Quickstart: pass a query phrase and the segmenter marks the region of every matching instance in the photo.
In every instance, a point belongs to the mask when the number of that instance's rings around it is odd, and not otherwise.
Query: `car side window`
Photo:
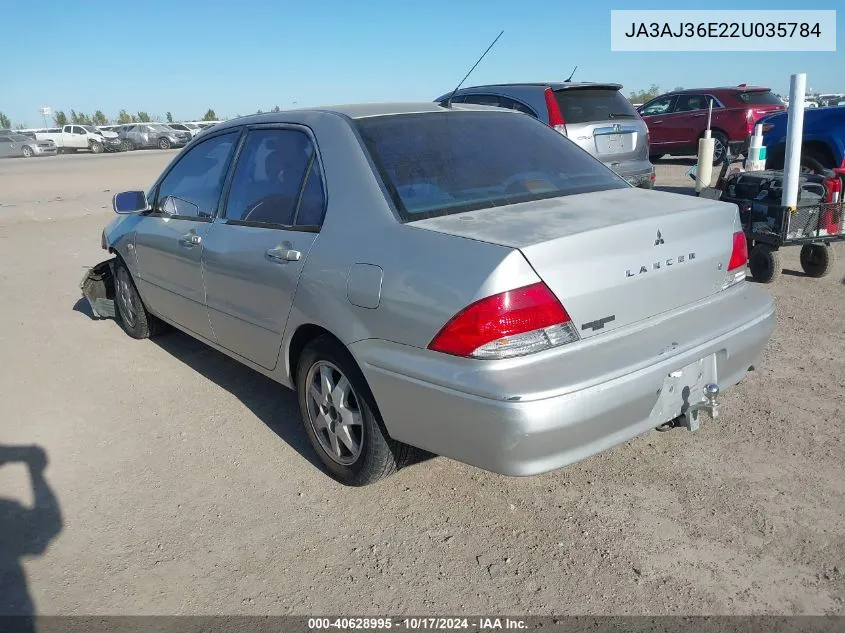
[[[73,126],[72,131],[73,134],[84,134],[84,130],[81,127],[77,126]]]
[[[0,142],[11,142],[11,138],[7,136],[0,136]]]
[[[474,94],[465,96],[464,102],[477,105],[496,106],[500,106],[500,98],[495,95]]]
[[[291,129],[263,129],[249,132],[235,168],[224,217],[227,221],[237,223],[255,223],[272,227],[289,227],[295,225],[298,212],[301,219],[298,224],[316,225],[322,222],[324,199],[320,174],[315,148],[308,135],[302,131]]]
[[[671,112],[675,96],[668,96],[666,97],[659,98],[651,102],[640,111],[641,116],[650,116],[664,114]]]
[[[674,111],[677,112],[685,112],[701,110],[707,108],[707,101],[704,95],[696,94],[685,94],[678,96]]]
[[[194,218],[211,218],[216,211],[226,174],[228,164],[239,135],[239,131],[234,131],[210,138],[196,145],[183,155],[165,177],[159,186],[157,195],[156,212],[169,217]]]
[[[500,96],[499,99],[499,107],[515,110],[528,114],[536,118],[538,118],[533,109],[522,103],[511,98]]]

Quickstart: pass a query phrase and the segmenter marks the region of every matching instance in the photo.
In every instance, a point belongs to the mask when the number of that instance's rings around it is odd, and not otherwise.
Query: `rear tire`
[[[775,281],[780,275],[782,271],[781,259],[779,251],[768,245],[764,244],[758,244],[753,247],[749,256],[748,266],[752,276],[757,282],[769,284]]]
[[[159,332],[161,322],[147,311],[139,294],[126,265],[118,258],[114,265],[114,287],[115,314],[123,330],[131,337],[137,339],[144,339],[153,336]]]
[[[806,275],[813,278],[820,278],[828,275],[831,271],[835,262],[835,253],[829,244],[805,244],[802,248],[800,254],[800,260],[801,266]]]
[[[412,454],[411,447],[390,438],[382,421],[374,399],[363,375],[349,352],[332,337],[324,334],[307,345],[300,356],[296,370],[296,388],[305,431],[312,446],[328,474],[340,483],[350,486],[365,486],[386,478],[408,463]]]
[[[159,145],[160,149],[165,150],[170,149],[171,147],[171,143],[169,139],[165,138],[161,138],[160,140],[159,138]]]
[[[32,157],[34,153],[31,147],[25,144],[22,148],[22,156],[25,158],[30,158]]]
[[[713,166],[718,166],[722,164],[728,152],[728,140],[725,134],[717,131],[712,132],[712,136],[714,143]]]

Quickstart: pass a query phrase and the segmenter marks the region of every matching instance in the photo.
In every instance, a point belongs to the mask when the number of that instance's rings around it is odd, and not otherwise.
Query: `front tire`
[[[753,247],[749,256],[748,266],[752,275],[753,279],[761,283],[772,283],[780,276],[782,269],[780,255],[779,251],[766,244],[758,244]]]
[[[146,309],[126,265],[118,258],[115,263],[114,280],[114,299],[116,306],[115,314],[123,330],[131,337],[137,339],[144,339],[154,335],[159,331],[159,322],[157,318],[150,314]]]
[[[835,262],[835,253],[829,244],[806,244],[802,246],[800,254],[800,262],[803,270],[807,276],[815,278],[820,278],[828,275],[831,271]]]
[[[135,148],[134,144],[129,140],[125,139],[121,141],[120,146],[121,151],[131,151],[135,149]]]
[[[370,390],[363,375],[349,352],[332,337],[324,335],[309,343],[301,354],[296,371],[296,388],[305,430],[311,444],[328,474],[341,483],[350,486],[362,486],[374,483],[392,474],[408,462],[411,454],[411,447],[391,439],[385,428]]]
[[[27,145],[26,145],[22,147],[22,156],[25,158],[30,158],[32,157],[34,153],[31,147]]]
[[[104,151],[104,147],[102,143],[95,141],[90,144],[90,148],[91,152],[95,154],[99,154],[103,152]]]
[[[161,138],[160,140],[159,138],[159,145],[160,149],[165,150],[170,149],[171,147],[171,143],[169,139],[165,138]]]

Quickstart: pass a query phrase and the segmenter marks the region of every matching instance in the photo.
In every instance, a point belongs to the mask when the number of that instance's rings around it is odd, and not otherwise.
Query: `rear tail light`
[[[553,90],[547,88],[544,93],[545,100],[549,117],[549,125],[562,134],[566,135],[567,133],[565,121]]]
[[[752,135],[754,131],[755,125],[755,120],[753,114],[751,110],[747,110],[746,115],[746,120],[747,134]]]
[[[544,283],[540,282],[535,284],[497,294],[477,301],[461,311],[448,322],[428,345],[429,349],[457,356],[481,359],[502,359],[529,354],[579,340],[577,331],[564,307]]]
[[[746,276],[746,267],[748,260],[748,254],[747,241],[744,233],[740,231],[733,234],[733,244],[725,281],[723,285],[723,289],[731,286],[744,280]]]

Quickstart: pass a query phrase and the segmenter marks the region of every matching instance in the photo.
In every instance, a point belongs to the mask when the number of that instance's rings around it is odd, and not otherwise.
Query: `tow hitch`
[[[89,270],[83,278],[80,286],[83,296],[88,302],[95,317],[100,318],[115,318],[113,265],[116,258],[112,258],[96,265]]]
[[[689,431],[696,431],[699,427],[699,416],[701,411],[706,411],[712,419],[717,419],[719,412],[719,406],[718,397],[720,390],[718,385],[714,383],[709,383],[704,386],[702,399],[696,403],[691,404],[687,410],[682,414],[683,424]]]
[[[657,427],[656,430],[663,432],[681,426],[686,428],[691,431],[697,431],[700,425],[700,414],[703,410],[713,419],[718,418],[720,405],[718,401],[720,390],[719,386],[714,383],[706,383],[703,388],[703,397],[698,402],[692,403],[685,409],[681,415]]]

